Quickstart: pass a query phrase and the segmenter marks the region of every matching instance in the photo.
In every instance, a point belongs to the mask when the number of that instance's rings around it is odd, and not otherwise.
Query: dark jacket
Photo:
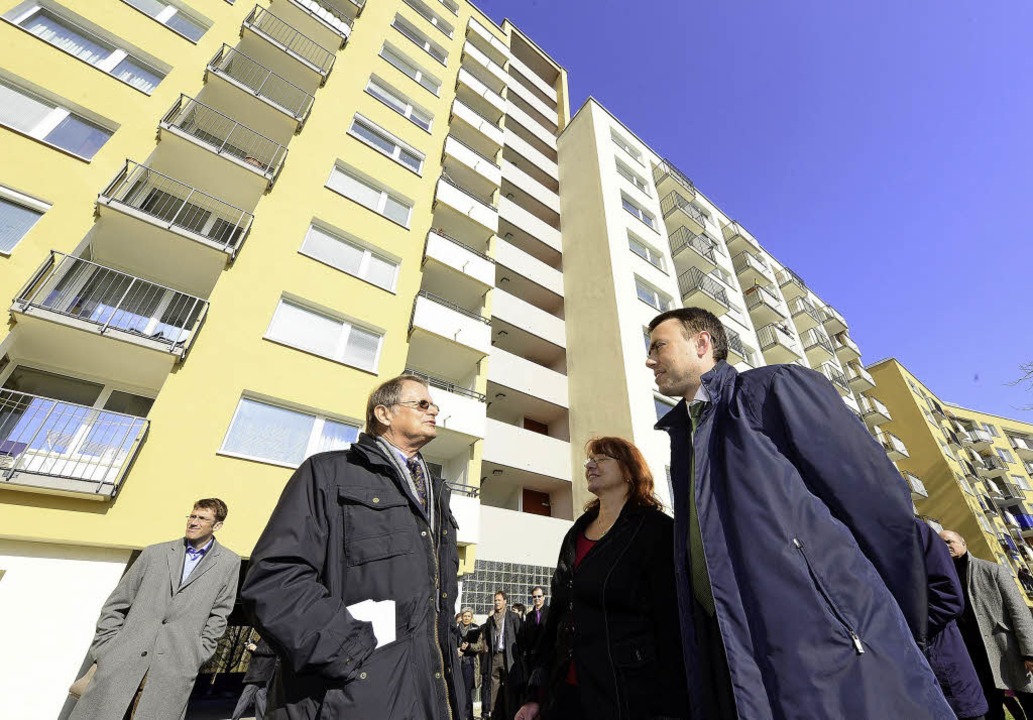
[[[262,634],[280,652],[281,669],[270,690],[270,718],[375,718],[379,720],[443,720],[461,706],[462,683],[453,682],[458,664],[453,609],[457,592],[458,557],[454,519],[449,509],[449,489],[439,478],[432,479],[437,521],[433,527],[398,471],[372,438],[364,434],[348,450],[317,454],[304,462],[289,481],[255,549],[241,595],[247,608],[253,613]],[[371,623],[355,620],[345,607],[368,599],[396,601],[396,640],[378,649]]]
[[[535,610],[532,604],[528,609],[523,620],[523,626],[517,642],[526,667],[531,668],[537,664],[537,653],[541,639],[544,635],[549,613],[549,605],[543,605],[539,622],[535,622]]]
[[[988,713],[988,706],[975,669],[969,655],[956,622],[964,611],[964,592],[946,545],[925,522],[916,521],[924,550],[929,593],[929,637],[927,656],[946,699],[959,718],[975,718]]]
[[[551,705],[568,674],[570,661],[574,661],[584,715],[595,720],[641,720],[659,716],[688,717],[686,685],[680,643],[673,566],[673,521],[659,510],[626,504],[616,522],[574,570],[576,539],[598,514],[591,510],[580,517],[564,538],[551,585],[551,608],[529,689],[531,697],[543,703],[545,720],[558,720]]]
[[[277,662],[275,652],[263,637],[256,645],[256,649],[252,652],[247,671],[243,679],[244,684],[258,684],[264,686],[273,676]]]
[[[740,373],[723,361],[701,378],[710,398],[694,437],[684,399],[656,425],[671,435],[675,528],[675,558],[682,634],[695,719],[704,720],[699,711],[704,697],[694,667],[703,658],[695,651],[694,601],[687,552],[691,452],[695,452],[695,492],[704,552],[739,717],[754,720],[793,718],[954,718],[924,655],[927,607],[924,563],[907,486],[884,452],[822,374],[794,365],[774,365]]]
[[[502,629],[505,665],[509,687],[505,700],[504,713],[507,718],[512,717],[518,708],[525,673],[518,644],[522,623],[520,616],[507,608]],[[490,698],[493,683],[491,676],[492,657],[499,642],[498,628],[495,623],[493,611],[481,626],[481,640],[484,654],[481,660],[481,671],[482,675],[481,694],[482,698]]]

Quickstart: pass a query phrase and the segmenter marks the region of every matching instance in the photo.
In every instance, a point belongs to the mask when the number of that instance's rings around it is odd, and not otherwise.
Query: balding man
[[[407,374],[381,384],[367,400],[366,430],[349,449],[318,454],[305,461],[287,484],[254,551],[242,595],[265,636],[281,655],[280,677],[270,694],[270,717],[309,720],[320,718],[416,718],[438,720],[459,716],[465,694],[458,677],[457,632],[453,621],[459,559],[447,485],[432,474],[419,451],[435,438],[438,410],[423,379]]]
[[[1033,620],[1010,573],[1001,565],[972,557],[962,535],[946,529],[939,534],[947,546],[964,589],[965,609],[958,623],[963,639],[976,670],[989,706],[986,720],[1004,720],[1003,704],[1005,690],[1012,689],[1028,718],[1033,716]]]

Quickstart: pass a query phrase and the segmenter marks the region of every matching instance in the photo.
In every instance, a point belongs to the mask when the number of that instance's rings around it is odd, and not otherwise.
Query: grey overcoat
[[[1033,681],[1026,673],[1022,656],[1033,657],[1033,618],[1009,572],[1001,565],[976,558],[969,553],[967,578],[963,578],[976,617],[996,686],[1001,689],[1011,689],[1024,692],[1033,692]]]
[[[184,583],[180,585],[185,555],[185,540],[181,539],[147,547],[122,578],[102,608],[90,654],[98,667],[93,680],[71,714],[71,720],[105,720],[122,717],[145,674],[147,680],[134,720],[182,720],[199,667],[214,653],[235,601],[240,565],[239,556],[215,542]]]

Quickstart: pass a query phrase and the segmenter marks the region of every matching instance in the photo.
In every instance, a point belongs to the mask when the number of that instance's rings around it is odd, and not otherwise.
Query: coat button
[[[443,592],[442,595],[443,598],[447,598],[448,596],[447,592]]]
[[[371,501],[375,504],[380,502],[380,498],[378,497],[373,497]]]
[[[439,672],[435,672],[435,677],[436,679],[440,679],[441,677],[441,673]]]
[[[426,537],[427,536],[427,532],[425,531],[421,531],[421,535],[422,537]]]
[[[147,651],[143,651],[141,654],[141,657],[145,657],[149,654],[148,653]]]
[[[448,530],[447,529],[443,529],[442,531],[443,535],[447,535],[448,534]]]
[[[359,676],[361,680],[362,679],[366,679],[367,677],[367,673],[365,672],[361,672]]]

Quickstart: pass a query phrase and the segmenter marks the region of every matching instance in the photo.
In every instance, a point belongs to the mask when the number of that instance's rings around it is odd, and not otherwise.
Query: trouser
[[[464,656],[461,660],[461,668],[463,681],[466,692],[466,704],[464,710],[465,714],[463,720],[473,720],[473,698],[475,687],[475,662],[473,657]]]
[[[494,717],[501,718],[505,712],[508,689],[505,685],[507,680],[506,660],[504,651],[495,651],[491,655],[489,679],[490,683],[490,702],[488,709]]]
[[[983,690],[989,706],[989,710],[985,716],[985,720],[1004,720],[1004,713],[1005,691],[994,687],[991,679],[990,687],[984,686]],[[1027,720],[1033,719],[1033,694],[1015,691],[1015,696],[1023,712],[1026,716]]]
[[[231,717],[231,720],[239,720],[253,704],[255,708],[255,720],[263,720],[265,713],[267,702],[267,690],[266,683],[246,683]]]
[[[147,681],[147,675],[145,674],[140,683],[128,708],[127,708],[122,720],[133,720],[143,691]]]
[[[696,636],[697,654],[699,661],[696,666],[700,676],[699,681],[702,692],[702,711],[699,716],[712,720],[737,720],[734,696],[724,647],[716,617],[710,615],[693,599],[693,624]]]

